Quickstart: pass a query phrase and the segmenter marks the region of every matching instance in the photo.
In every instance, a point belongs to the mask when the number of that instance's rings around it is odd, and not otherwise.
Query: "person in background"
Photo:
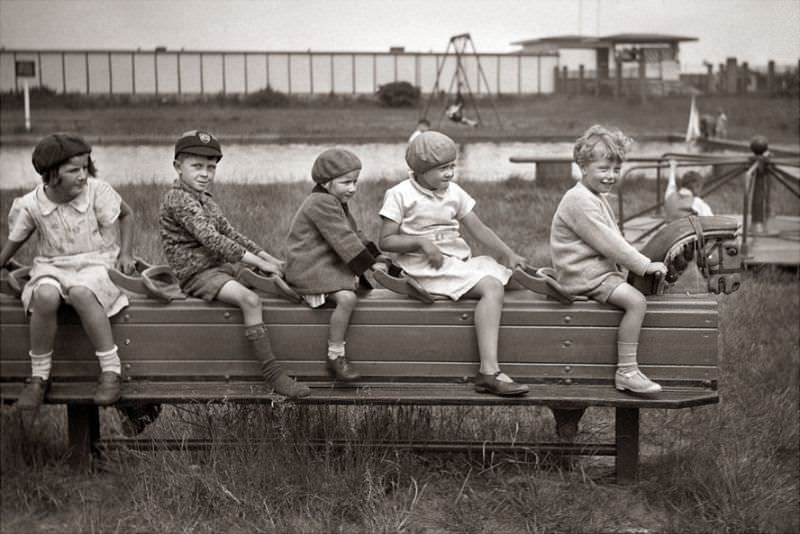
[[[688,171],[682,175],[676,184],[674,168],[672,168],[669,177],[664,199],[665,221],[670,222],[691,215],[708,216],[713,215],[711,208],[700,196],[704,180],[702,175],[696,171]]]

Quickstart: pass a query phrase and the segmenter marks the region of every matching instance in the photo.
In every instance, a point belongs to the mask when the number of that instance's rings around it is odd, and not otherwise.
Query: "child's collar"
[[[43,215],[48,215],[54,211],[58,206],[65,205],[71,205],[77,212],[84,213],[89,209],[89,199],[87,191],[90,183],[87,180],[87,184],[81,192],[81,193],[69,201],[64,203],[57,203],[52,200],[46,195],[44,183],[37,188],[35,197]]]
[[[443,191],[439,191],[430,189],[419,183],[415,174],[411,171],[409,171],[409,179],[412,183],[413,187],[423,194],[430,197],[437,198],[444,198],[448,190]]]

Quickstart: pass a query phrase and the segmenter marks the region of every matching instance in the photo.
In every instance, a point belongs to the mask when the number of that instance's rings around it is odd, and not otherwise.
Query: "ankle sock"
[[[636,368],[637,366],[638,342],[617,342],[618,363],[617,366],[618,371],[627,372]]]
[[[52,350],[44,354],[36,355],[31,351],[29,351],[29,356],[31,360],[31,376],[42,378],[44,380],[48,380],[51,372],[53,350]]]
[[[101,372],[109,371],[121,375],[122,373],[120,360],[118,354],[118,348],[115,344],[113,348],[107,351],[96,351],[95,354],[100,364]]]
[[[334,360],[340,357],[345,357],[345,341],[339,342],[335,342],[328,340],[328,351],[327,356],[329,360]]]

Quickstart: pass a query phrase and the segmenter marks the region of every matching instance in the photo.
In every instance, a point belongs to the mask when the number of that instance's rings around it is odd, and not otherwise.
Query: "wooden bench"
[[[297,403],[347,405],[485,405],[548,406],[554,415],[559,436],[568,441],[575,437],[578,421],[587,406],[615,407],[616,441],[608,446],[609,454],[616,454],[616,475],[620,483],[636,479],[639,451],[639,410],[643,408],[684,408],[718,403],[718,315],[715,297],[670,295],[648,298],[648,310],[640,340],[639,362],[646,373],[665,387],[663,392],[650,398],[617,392],[612,385],[616,359],[616,333],[622,312],[593,302],[579,302],[567,307],[527,291],[507,291],[500,338],[501,366],[509,375],[532,386],[529,395],[518,398],[502,398],[474,392],[472,385],[463,380],[477,373],[478,359],[473,325],[474,301],[421,303],[377,289],[359,302],[348,333],[348,354],[364,378],[355,385],[333,384],[323,368],[330,308],[321,311],[274,298],[263,299],[265,322],[271,331],[275,351],[291,373],[312,386],[312,395]],[[165,305],[147,298],[132,298],[131,305],[111,320],[123,364],[124,380],[121,403],[268,402],[275,398],[260,380],[257,363],[250,356],[243,337],[241,313],[236,308],[189,299]],[[100,434],[98,409],[91,401],[99,368],[76,314],[66,305],[61,312],[53,368],[53,383],[46,402],[67,404],[69,441],[75,461],[85,461],[96,451]],[[30,372],[28,324],[18,299],[4,294],[0,296],[0,395],[4,403],[14,402]]]

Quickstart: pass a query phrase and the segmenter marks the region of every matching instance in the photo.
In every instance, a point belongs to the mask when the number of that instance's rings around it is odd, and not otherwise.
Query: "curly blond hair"
[[[627,136],[618,129],[596,124],[587,129],[574,145],[573,154],[574,161],[582,168],[587,164],[602,158],[622,162],[625,158],[633,143],[633,139]],[[600,150],[596,150],[599,146]]]

